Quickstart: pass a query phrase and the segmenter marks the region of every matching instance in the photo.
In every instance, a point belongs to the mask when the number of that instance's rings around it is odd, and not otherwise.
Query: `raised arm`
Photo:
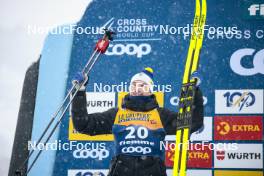
[[[196,90],[196,93],[194,101],[194,108],[192,120],[191,133],[195,132],[203,126],[204,109],[203,102],[203,96],[201,91],[198,87]],[[160,114],[161,120],[165,129],[167,134],[170,135],[175,135],[176,133],[176,131],[177,125],[176,125],[178,113],[165,108],[159,108],[158,110]]]
[[[116,108],[112,108],[104,112],[88,114],[86,106],[87,104],[85,91],[79,91],[74,99],[72,103],[71,113],[72,115],[72,119],[74,127],[78,132],[90,135],[109,134],[113,133],[112,132],[112,127],[118,109]]]

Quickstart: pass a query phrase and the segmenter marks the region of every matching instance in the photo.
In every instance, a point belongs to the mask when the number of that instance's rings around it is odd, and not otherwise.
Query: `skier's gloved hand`
[[[197,87],[200,86],[201,82],[202,82],[201,75],[196,71],[192,73],[190,79],[196,79],[196,85]]]
[[[85,90],[85,88],[88,83],[89,78],[88,75],[84,74],[80,72],[76,72],[78,73],[74,76],[74,78],[72,82],[73,85],[80,85],[84,82],[86,83],[79,89],[81,90]]]

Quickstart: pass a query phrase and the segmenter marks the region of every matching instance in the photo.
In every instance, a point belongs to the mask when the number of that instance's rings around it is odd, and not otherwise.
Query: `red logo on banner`
[[[202,144],[197,143],[195,144],[190,144],[188,155],[187,167],[190,168],[211,168],[212,166],[212,152],[209,148],[208,145],[210,144],[204,145],[202,148]],[[174,150],[169,149],[169,150],[166,151],[166,155],[165,162],[167,167],[173,167],[174,155]]]
[[[215,140],[262,140],[263,128],[263,121],[261,116],[216,116],[214,119],[214,136]]]
[[[216,151],[216,158],[219,160],[224,160],[225,156],[225,151]]]

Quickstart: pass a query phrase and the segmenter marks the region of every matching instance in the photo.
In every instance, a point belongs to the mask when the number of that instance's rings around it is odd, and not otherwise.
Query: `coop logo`
[[[245,49],[240,49],[233,53],[230,59],[230,66],[233,71],[238,74],[242,76],[250,76],[258,74],[264,74],[264,49],[257,51],[255,49],[247,48],[243,48]],[[249,57],[253,58],[250,60],[253,62],[253,66],[250,68],[251,67],[246,67],[241,64],[243,59],[247,58],[245,57]],[[250,65],[252,65],[251,63]]]
[[[179,104],[180,100],[179,102],[180,98],[178,96],[174,96],[170,98],[170,101],[171,105],[175,106],[179,106]],[[208,98],[205,96],[203,96],[203,105],[205,106],[208,102]]]
[[[70,169],[72,170],[68,170],[68,176],[106,176],[108,172],[109,171],[105,169],[95,170],[84,170]]]
[[[215,129],[214,127],[215,132],[214,134],[215,140],[262,140],[262,133],[263,129],[262,128],[263,124],[261,116],[216,116],[214,122]]]
[[[144,56],[149,54],[151,51],[151,45],[150,45],[147,43],[143,43],[138,45],[136,44],[110,44],[108,49],[105,54],[108,55],[115,55],[120,56],[126,54],[130,56],[137,56],[135,57],[140,58]]]
[[[262,113],[263,111],[263,90],[216,90],[215,101],[215,112],[221,114],[235,113],[239,114],[248,113]]]
[[[264,4],[252,4],[248,9],[250,17],[251,16],[258,16],[256,15],[264,16]]]
[[[74,158],[81,159],[85,159],[90,158],[94,159],[103,160],[103,159],[108,157],[109,155],[109,151],[105,149],[84,149],[78,150],[78,149],[73,152],[73,154]]]
[[[214,159],[215,163],[214,164],[215,168],[263,168],[263,148],[262,144],[237,144],[237,146],[236,150],[232,149],[233,150],[229,149],[222,150],[218,149],[214,150],[215,154],[214,157],[216,158]],[[219,143],[216,145],[223,145],[223,143]]]
[[[129,146],[131,147],[126,147],[122,148],[122,153],[139,153],[146,154],[151,153],[151,148],[149,147],[143,147],[139,146],[135,147]]]

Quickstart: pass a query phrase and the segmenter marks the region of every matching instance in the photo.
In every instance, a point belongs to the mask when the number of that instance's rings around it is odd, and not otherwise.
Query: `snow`
[[[48,0],[44,1],[38,0],[32,0],[18,1],[20,0],[5,1],[1,0],[1,5],[0,16],[1,20],[0,29],[0,36],[1,40],[0,47],[0,56],[1,60],[0,65],[0,81],[1,79],[0,104],[1,119],[0,128],[0,144],[1,148],[0,159],[0,175],[7,176],[8,171],[16,125],[24,77],[26,70],[31,64],[33,62],[37,60],[41,51],[46,34],[29,35],[27,29],[29,25],[43,27],[57,26],[57,25],[73,23],[79,20],[88,4],[89,4],[91,0],[81,0],[77,1],[73,0]]]

